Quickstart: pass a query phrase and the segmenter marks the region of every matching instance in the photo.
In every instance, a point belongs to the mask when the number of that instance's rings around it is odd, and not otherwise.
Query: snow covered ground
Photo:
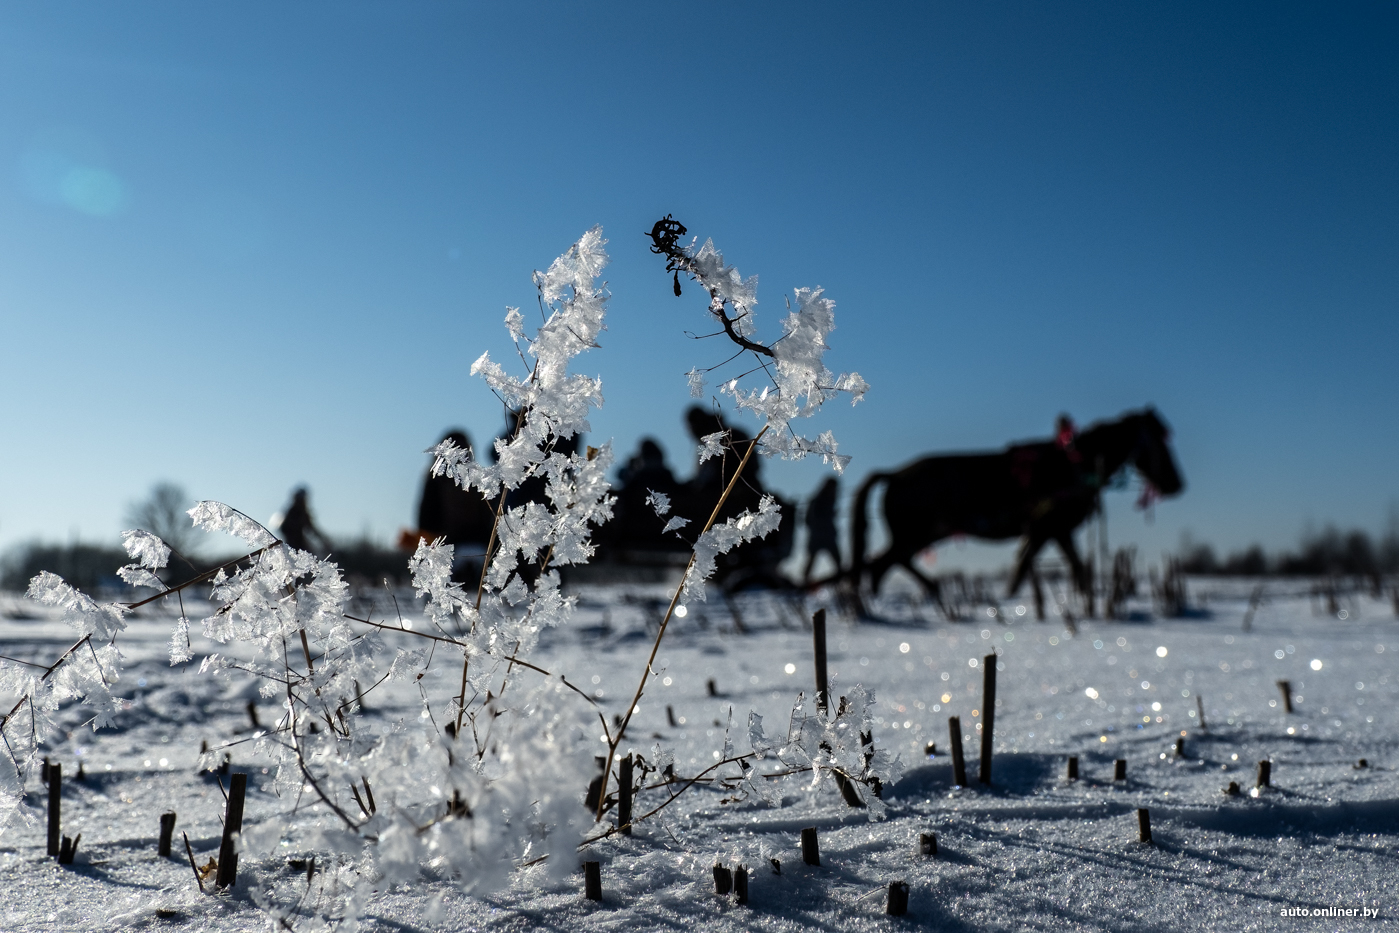
[[[1008,602],[967,622],[943,623],[928,606],[891,598],[883,615],[907,621],[855,624],[833,612],[828,632],[833,693],[862,684],[877,692],[876,742],[900,755],[908,770],[885,794],[888,818],[874,823],[827,786],[808,794],[805,776],[786,779],[780,807],[697,786],[632,835],[595,843],[587,857],[601,862],[603,902],[585,901],[581,871],[558,883],[545,880],[540,867],[521,868],[504,892],[471,899],[434,877],[377,892],[363,921],[373,930],[933,929],[1235,930],[1395,928],[1399,871],[1399,625],[1388,603],[1352,596],[1344,620],[1320,612],[1302,584],[1274,580],[1247,633],[1242,627],[1250,584],[1196,580],[1191,593],[1205,609],[1190,619],[1154,620],[1143,603],[1130,621],[1035,622],[1028,604]],[[68,738],[47,751],[69,778],[82,765],[85,781],[65,781],[64,833],[83,834],[76,864],[62,868],[45,856],[44,796],[33,774],[22,821],[0,835],[0,930],[266,929],[269,921],[252,900],[260,885],[307,886],[284,853],[264,859],[245,853],[232,895],[202,896],[182,851],[185,832],[201,864],[217,851],[224,802],[216,779],[194,773],[201,741],[216,745],[250,735],[247,703],[259,703],[265,725],[278,710],[236,673],[200,674],[201,640],[191,663],[171,668],[166,651],[173,619],[162,611],[135,615],[121,641],[127,666],[119,692],[130,700],[117,728],[94,734],[67,710]],[[761,594],[696,607],[673,625],[659,655],[665,672],[643,700],[628,735],[643,753],[656,741],[675,749],[677,773],[693,775],[716,760],[731,707],[741,750],[749,709],[762,713],[770,735],[783,731],[798,691],[812,692],[812,642],[805,618],[817,606]],[[571,627],[550,632],[531,659],[594,691],[610,718],[631,698],[663,608],[661,587],[586,587]],[[0,597],[0,654],[51,662],[71,641],[71,632],[13,596]],[[232,749],[233,769],[251,773],[245,829],[328,818],[309,795],[298,804],[257,789],[265,765],[240,745]],[[983,657],[994,651],[999,674],[992,785],[977,783]],[[422,715],[416,689],[366,695],[369,714],[389,721]],[[712,893],[714,863],[749,868],[751,901],[745,908]],[[948,753],[948,716],[961,717],[971,785],[955,788]],[[1378,908],[1378,919],[1284,917],[1288,909]],[[897,920],[883,915],[887,884],[902,879],[910,885],[909,914]],[[177,811],[176,859],[156,857],[159,814]],[[819,829],[822,866],[803,865],[798,837],[805,826]],[[455,674],[439,665],[424,686],[446,703]],[[1138,807],[1150,808],[1153,845],[1138,842]],[[1262,759],[1272,762],[1272,786],[1250,794]],[[919,833],[936,833],[938,856],[917,855]],[[1295,712],[1284,714],[1276,680],[1291,681]],[[1069,755],[1079,757],[1080,781],[1064,779]],[[642,810],[664,800],[664,790],[642,794]],[[1112,780],[1117,758],[1128,760],[1127,781]],[[1231,780],[1244,790],[1235,798],[1221,792]],[[578,775],[579,808],[590,775]],[[1208,730],[1195,718],[1201,697]]]

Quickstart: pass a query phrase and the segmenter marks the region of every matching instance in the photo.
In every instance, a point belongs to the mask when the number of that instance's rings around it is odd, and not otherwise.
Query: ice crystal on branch
[[[667,257],[667,271],[686,272],[709,293],[708,311],[742,352],[752,353],[766,384],[745,389],[738,377],[722,382],[720,392],[730,396],[739,410],[752,412],[765,426],[760,448],[762,455],[796,459],[815,455],[842,473],[850,457],[838,454],[835,438],[827,431],[814,440],[800,435],[790,426],[793,420],[812,416],[824,402],[843,393],[849,395],[853,405],[861,401],[869,386],[857,373],[834,374],[824,363],[828,335],[835,329],[834,302],[823,296],[823,289],[795,288],[796,307],[782,322],[783,334],[770,344],[758,342],[755,316],[757,277],[743,278],[708,239],[698,248],[680,243],[686,227],[666,216],[652,228],[652,251]],[[692,395],[702,393],[705,371],[693,368],[687,375]],[[701,460],[714,453],[707,437]]]
[[[663,517],[670,512],[671,505],[670,496],[664,493],[660,493],[649,489],[645,500],[647,504],[651,506],[658,517]]]

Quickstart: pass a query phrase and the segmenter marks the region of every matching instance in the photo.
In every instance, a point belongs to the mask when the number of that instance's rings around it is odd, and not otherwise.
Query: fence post
[[[985,785],[991,785],[992,754],[993,746],[993,727],[996,687],[996,655],[993,653],[986,656],[983,661],[984,674],[983,687],[981,754],[979,777],[980,782]]]
[[[247,773],[238,772],[231,776],[228,800],[218,861],[216,885],[221,888],[231,887],[235,884],[238,858],[235,848],[235,836],[241,832],[245,795],[247,783]]]
[[[823,712],[828,708],[829,695],[826,635],[826,609],[819,609],[813,614],[812,621],[814,649],[814,663],[817,709]]]
[[[954,774],[954,783],[958,786],[966,786],[967,782],[966,777],[965,764],[962,741],[962,733],[959,717],[949,717],[949,725]]]

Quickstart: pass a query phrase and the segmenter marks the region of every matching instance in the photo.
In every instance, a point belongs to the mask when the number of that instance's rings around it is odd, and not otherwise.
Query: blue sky
[[[690,472],[684,371],[719,361],[721,348],[684,336],[707,329],[696,290],[678,300],[641,234],[665,212],[716,243],[745,275],[760,275],[758,321],[771,335],[793,286],[823,286],[838,305],[832,368],[859,370],[874,387],[860,408],[834,407],[820,418],[853,457],[846,495],[865,473],[936,451],[991,447],[1048,433],[1061,409],[1084,423],[1152,402],[1171,423],[1188,490],[1144,521],[1125,492],[1108,497],[1111,537],[1154,553],[1189,532],[1221,546],[1289,547],[1310,522],[1383,528],[1399,495],[1399,335],[1398,18],[1394,5],[1234,4],[334,4],[46,3],[0,9],[0,548],[35,538],[115,541],[126,506],[164,478],[264,517],[300,482],[331,534],[389,536],[412,521],[427,446],[456,424],[481,440],[499,428],[498,406],[467,368],[484,349],[505,355],[504,307],[534,302],[529,276],[598,222],[610,240],[611,330],[580,368],[602,375],[607,402],[590,440],[614,438],[622,458],[645,432],[661,438],[678,473]],[[817,465],[771,467],[772,483],[791,495],[819,484]],[[1000,562],[1005,552],[951,546],[946,560]]]

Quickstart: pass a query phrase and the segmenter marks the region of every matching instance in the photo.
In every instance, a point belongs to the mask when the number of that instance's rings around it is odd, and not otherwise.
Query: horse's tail
[[[857,588],[861,586],[865,567],[867,535],[867,505],[870,492],[876,483],[886,480],[890,474],[877,472],[869,475],[858,490],[852,506],[852,534],[850,579]]]

